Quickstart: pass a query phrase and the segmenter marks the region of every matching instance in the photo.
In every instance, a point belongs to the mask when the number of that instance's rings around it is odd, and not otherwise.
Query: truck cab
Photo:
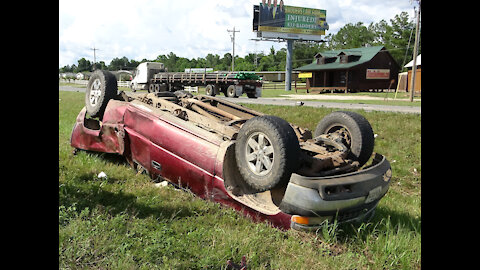
[[[140,63],[134,71],[134,77],[130,85],[131,89],[135,91],[138,90],[147,90],[150,82],[154,74],[161,72],[165,72],[165,68],[163,63],[155,62],[144,62]]]

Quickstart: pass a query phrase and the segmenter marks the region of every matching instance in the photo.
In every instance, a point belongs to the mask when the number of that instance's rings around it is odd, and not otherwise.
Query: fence
[[[262,86],[262,90],[285,90],[285,83],[265,82],[264,82]],[[296,82],[297,81],[292,81],[291,85],[291,89],[294,90],[296,90],[296,88],[301,89],[305,89],[306,85],[306,83]]]
[[[60,79],[60,82],[69,83],[84,85],[87,85],[88,84],[88,80],[68,79]]]
[[[127,81],[117,81],[117,86],[120,87],[129,87],[129,82]]]
[[[194,92],[198,93],[198,86],[193,87],[189,86],[185,86],[184,89],[186,91],[190,92]]]
[[[77,84],[82,85],[86,85],[88,84],[88,80],[77,80],[69,79],[71,80],[65,79],[60,79],[60,82],[69,83]],[[129,81],[117,81],[117,86],[120,87],[129,87]]]

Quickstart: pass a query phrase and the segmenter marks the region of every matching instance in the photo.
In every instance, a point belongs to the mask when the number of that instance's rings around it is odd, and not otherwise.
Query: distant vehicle
[[[92,76],[87,86],[85,99],[86,105],[78,114],[71,136],[71,146],[76,149],[121,154],[137,170],[146,172],[154,179],[166,180],[177,186],[188,189],[202,198],[215,201],[233,208],[257,220],[268,220],[275,226],[283,229],[314,230],[321,227],[325,220],[342,222],[363,221],[372,217],[378,203],[388,190],[392,173],[390,164],[384,156],[373,152],[374,146],[374,134],[369,122],[359,114],[347,111],[328,114],[319,122],[314,133],[290,123],[281,118],[261,113],[219,98],[203,95],[194,96],[186,91],[143,93],[118,93],[115,77],[110,72],[98,70]]]
[[[134,77],[131,82],[130,87],[134,92],[138,90],[146,90],[149,92],[161,92],[168,91],[173,92],[177,90],[183,90],[185,86],[205,86],[207,95],[212,96],[222,93],[228,97],[238,97],[245,93],[250,98],[256,98],[261,96],[262,88],[262,82],[259,77],[253,73],[245,72],[229,72],[225,71],[209,72],[167,72],[163,63],[155,62],[145,62],[138,65],[134,73]]]

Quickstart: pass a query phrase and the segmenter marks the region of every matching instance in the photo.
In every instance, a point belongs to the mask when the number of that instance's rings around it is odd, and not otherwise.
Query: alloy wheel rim
[[[256,132],[248,137],[246,146],[245,157],[249,168],[254,174],[259,176],[263,176],[267,174],[272,170],[274,162],[274,149],[272,144],[270,140],[267,135],[261,132]]]
[[[95,106],[98,102],[100,98],[101,94],[101,83],[99,79],[96,79],[92,84],[92,86],[90,92],[89,98],[91,106]]]

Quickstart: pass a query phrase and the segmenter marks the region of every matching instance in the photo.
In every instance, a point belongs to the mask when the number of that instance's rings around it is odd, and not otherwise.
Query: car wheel
[[[298,140],[293,129],[287,121],[275,116],[258,116],[248,120],[241,128],[238,134],[235,149],[235,155],[239,171],[248,185],[258,192],[268,190],[280,185],[288,183],[291,175],[300,165],[299,158],[300,152],[300,148]]]
[[[234,85],[230,85],[230,87],[229,85],[226,91],[227,97],[231,97],[234,98],[239,97],[236,94],[235,87]]]
[[[357,113],[346,111],[339,111],[328,114],[318,124],[314,133],[314,138],[322,134],[332,134],[346,146],[350,149],[348,157],[359,162],[359,166],[364,165],[369,159],[373,152],[374,144],[374,136],[372,128],[369,122],[361,115]]]
[[[102,70],[96,70],[92,75],[87,85],[85,99],[86,109],[88,114],[92,117],[102,117],[105,109],[109,100],[114,98],[117,94],[118,89],[116,77],[110,72]]]

